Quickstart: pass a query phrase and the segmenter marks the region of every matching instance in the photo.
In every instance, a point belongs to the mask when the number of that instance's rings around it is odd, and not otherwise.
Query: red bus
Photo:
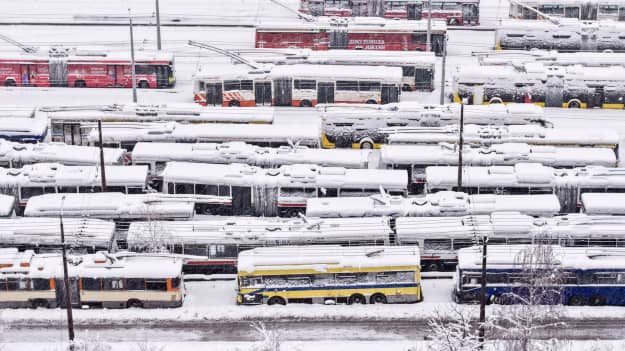
[[[316,16],[337,16],[341,17],[364,16],[374,16],[392,19],[400,19],[419,20],[423,18],[428,18],[427,0],[300,0],[300,12]],[[450,25],[479,25],[479,0],[433,0],[432,5],[432,18],[443,19]]]
[[[76,52],[51,52],[45,55],[41,54],[6,54],[0,55],[0,84],[7,86],[64,87],[92,87],[96,88],[117,87],[132,88],[130,56],[126,53]],[[174,73],[174,54],[138,52],[135,56],[136,81],[139,88],[168,88],[173,86],[175,82]]]
[[[337,18],[319,17],[315,22],[290,22],[262,23],[256,26],[256,48],[306,48],[316,50],[342,49],[365,50],[412,51],[426,51],[427,21],[403,20],[393,20],[369,17]],[[432,37],[431,35],[432,50],[438,55],[442,55],[447,29],[444,21],[432,21],[431,25]]]

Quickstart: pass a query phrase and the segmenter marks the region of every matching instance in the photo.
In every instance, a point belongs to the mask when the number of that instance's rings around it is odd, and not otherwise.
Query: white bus
[[[306,198],[366,195],[379,192],[380,186],[395,195],[406,193],[408,182],[406,170],[350,169],[339,167],[321,167],[316,165],[296,164],[273,169],[267,169],[241,164],[210,164],[179,162],[168,162],[162,173],[163,184],[162,193],[178,194],[231,196],[231,203],[226,206],[207,206],[204,212],[209,213],[243,215],[248,214],[271,216],[295,216],[306,211]]]
[[[2,106],[0,109],[0,138],[18,142],[31,143],[41,142],[45,141],[48,131],[48,120],[36,115],[36,109],[32,107]]]
[[[581,212],[591,215],[625,215],[625,193],[618,193],[614,192],[606,193],[597,193],[588,192],[581,194]]]
[[[512,65],[517,67],[521,67],[527,63],[538,62],[546,66],[565,66],[578,65],[592,67],[625,66],[625,53],[615,52],[585,52],[582,56],[577,53],[561,52],[554,50],[545,50],[536,49],[528,51],[522,50],[511,50],[473,53],[473,55],[478,57],[478,62],[482,65],[488,66],[497,65]]]
[[[202,105],[231,107],[236,106],[247,107],[261,105],[311,107],[321,103],[355,103],[383,104],[398,102],[402,85],[402,69],[398,67],[366,66],[310,65],[290,65],[274,66],[267,70],[249,71],[249,68],[238,66],[211,66],[198,71],[194,78],[194,101]]]
[[[86,146],[68,145],[64,143],[47,143],[27,144],[8,141],[0,139],[0,166],[11,168],[18,168],[26,164],[30,164],[44,162],[54,162],[69,166],[76,165],[96,165],[100,164],[100,152],[99,148]],[[125,150],[117,148],[103,148],[104,162],[107,165],[120,164],[124,163],[124,158]]]
[[[139,255],[128,255],[121,257],[106,253],[100,253],[71,257],[68,271],[71,293],[71,303],[75,308],[84,306],[110,308],[147,307],[178,307],[182,305],[185,295],[182,271],[182,260],[174,257]],[[0,307],[16,307],[45,308],[66,307],[65,295],[67,294],[63,280],[62,260],[59,254],[36,254],[32,251],[19,252],[15,249],[0,249]]]
[[[393,217],[451,216],[485,214],[502,211],[515,211],[534,216],[551,216],[560,212],[560,204],[557,197],[553,194],[541,195],[497,195],[493,194],[481,195],[470,195],[458,192],[440,191],[436,193],[415,197],[392,196],[384,193],[364,197],[308,198],[306,208],[306,216],[323,218],[372,217],[388,216]]]
[[[510,18],[523,19],[531,19],[535,20],[544,18],[538,15],[535,11],[531,11],[528,7],[537,10],[543,14],[547,15],[554,18],[560,17],[569,18],[574,18],[582,20],[606,20],[625,21],[625,3],[621,0],[531,0],[529,1],[524,1],[522,6],[520,3],[511,3],[509,12]]]

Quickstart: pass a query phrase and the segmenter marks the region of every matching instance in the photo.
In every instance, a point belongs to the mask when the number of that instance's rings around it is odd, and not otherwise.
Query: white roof
[[[198,221],[168,221],[134,222],[130,224],[127,237],[128,246],[132,249],[140,249],[149,243],[150,239],[157,233],[164,243],[169,245],[180,244],[236,244],[244,246],[284,245],[305,244],[363,242],[367,243],[387,242],[391,231],[388,218],[330,219],[289,219],[237,217],[225,220],[217,219]]]
[[[613,150],[609,148],[589,148],[530,145],[522,143],[504,143],[481,147],[473,147],[467,144],[463,149],[463,164],[468,166],[513,165],[519,163],[541,163],[545,165],[559,167],[570,167],[590,165],[595,165],[611,167],[617,164],[616,156]],[[419,166],[438,165],[458,165],[458,146],[454,144],[441,144],[437,145],[382,145],[380,156],[380,163],[388,165],[415,165]]]
[[[433,67],[437,61],[434,52],[410,52],[396,51],[392,52],[380,50],[367,50],[367,56],[356,50],[339,50],[319,51],[307,49],[273,49],[263,52],[263,49],[258,49],[251,53],[243,53],[244,57],[249,58],[259,63],[286,64],[311,64],[362,65],[412,66],[427,67]]]
[[[0,137],[5,138],[17,137],[26,139],[31,138],[34,140],[41,140],[46,134],[48,127],[48,119],[36,117],[32,108],[28,108],[10,107],[8,106],[0,110]]]
[[[58,217],[61,213],[65,216],[72,217],[86,217],[108,219],[117,219],[121,218],[128,219],[188,219],[193,217],[195,204],[191,201],[184,201],[173,198],[169,199],[163,194],[137,194],[131,195],[114,193],[94,193],[82,194],[78,193],[60,194],[49,194],[34,196],[29,199],[23,215],[29,217]]]
[[[560,203],[554,194],[544,195],[468,195],[464,193],[447,191],[442,191],[434,194],[429,194],[419,197],[406,197],[383,195],[374,195],[366,197],[307,198],[306,215],[312,217],[355,217],[388,216],[398,217],[405,216],[413,217],[430,216],[453,216],[475,214],[486,214],[499,211],[517,211],[524,214],[545,216],[557,214],[560,210]]]
[[[339,23],[346,25],[349,33],[377,33],[408,32],[427,31],[427,20],[404,20],[364,17],[337,18],[335,17],[317,17],[315,22],[295,21],[290,22],[286,21],[277,22],[265,21],[256,24],[256,32],[277,32],[288,31],[293,32],[304,31],[313,32],[326,31],[334,27]],[[445,21],[435,20],[431,20],[431,30],[434,32],[446,32],[447,28]]]
[[[306,187],[354,189],[377,189],[381,186],[390,190],[406,190],[408,181],[406,170],[352,169],[347,169],[340,167],[323,167],[307,164],[297,164],[284,166],[274,169],[263,169],[258,167],[241,164],[207,164],[180,162],[169,162],[162,173],[163,181],[169,183],[177,182],[186,183],[211,184],[223,184],[237,186],[260,187]]]
[[[585,248],[553,246],[550,249],[553,254],[553,262],[559,269],[576,269],[591,270],[595,269],[614,270],[621,270],[625,268],[625,248],[603,248],[595,247]],[[524,245],[498,245],[489,247],[487,258],[487,265],[489,269],[523,269],[521,262],[524,252],[531,253],[532,246]],[[482,255],[480,247],[461,248],[458,252],[458,265],[459,269],[476,270],[481,270]]]
[[[15,205],[15,201],[16,201],[15,197],[10,195],[0,194],[0,217],[7,217],[11,215],[13,213]]]
[[[275,109],[271,107],[248,107],[244,108],[218,107],[205,107],[190,103],[174,103],[172,104],[150,105],[129,104],[123,105],[109,105],[95,106],[91,105],[61,106],[45,106],[37,109],[37,115],[54,122],[59,121],[88,121],[95,122],[99,120],[106,122],[124,122],[170,121],[192,123],[212,122],[227,123],[272,123],[274,116]]]
[[[12,142],[5,140],[0,140],[0,161],[9,162],[31,163],[46,162],[57,162],[66,165],[92,165],[100,163],[100,152],[98,147],[83,146],[75,145],[68,145],[64,143],[52,143],[28,144]],[[104,164],[120,164],[126,150],[117,148],[104,148]]]
[[[311,121],[310,123],[290,124],[222,124],[218,123],[204,124],[181,124],[172,122],[168,123],[112,124],[105,125],[102,129],[104,143],[123,142],[157,141],[168,142],[217,142],[234,141],[276,143],[300,142],[304,145],[317,146],[320,142],[321,131],[319,121]],[[93,129],[88,136],[89,140],[94,142],[98,140],[98,129]]]
[[[619,134],[613,130],[599,128],[591,130],[552,128],[547,128],[537,125],[509,125],[499,126],[468,124],[464,126],[463,135],[464,142],[469,143],[489,144],[508,143],[522,143],[546,145],[619,145]],[[454,125],[439,127],[425,127],[405,129],[389,129],[388,133],[393,133],[388,136],[389,143],[437,143],[442,142],[457,143],[459,139],[459,127]]]
[[[32,247],[50,245],[58,246],[60,249],[60,227],[58,218],[31,218],[15,217],[17,218],[0,219],[0,241],[5,246],[13,245],[18,246],[28,246]],[[112,222],[96,219],[63,218],[66,243],[71,247],[86,247],[109,248],[112,241],[115,230],[115,224]]]
[[[333,246],[294,246],[290,247],[257,248],[241,252],[238,258],[238,269],[239,275],[253,274],[257,271],[288,270],[312,270],[320,273],[338,271],[345,269],[354,269],[372,267],[385,267],[385,269],[392,269],[392,267],[414,267],[420,264],[419,248],[415,246],[406,247],[394,246],[367,246],[355,247]]]
[[[600,215],[604,214],[615,215],[625,215],[625,193],[584,193],[580,195],[583,208],[583,212],[592,215]]]
[[[463,186],[472,187],[553,187],[568,186],[590,188],[625,188],[625,169],[619,168],[610,168],[599,166],[592,166],[569,169],[559,169],[532,163],[525,163],[512,166],[475,167],[471,166],[463,167]],[[457,167],[436,167],[426,167],[426,182],[429,188],[452,187],[457,185]]]
[[[73,63],[86,61],[96,63],[104,63],[113,62],[125,64],[130,64],[131,57],[129,51],[114,51],[91,49],[65,48],[62,47],[58,48],[53,48],[49,51],[43,51],[32,54],[23,52],[3,54],[3,60],[42,60],[47,61],[51,58],[50,53],[58,54],[63,53],[68,55],[61,58],[67,60],[69,64]],[[164,63],[166,64],[174,60],[174,54],[161,51],[151,51],[135,50],[135,62],[140,63],[149,62]]]
[[[100,166],[66,166],[56,163],[38,163],[36,164],[26,165],[20,169],[0,169],[0,184],[5,187],[46,186],[97,186],[101,185],[100,172]],[[105,168],[107,186],[129,186],[142,187],[146,184],[148,167],[146,166],[115,166],[107,165]]]
[[[262,147],[235,141],[221,144],[213,143],[174,143],[140,142],[136,144],[133,150],[132,157],[134,163],[180,161],[214,163],[244,163],[259,166],[276,166],[303,163],[317,164],[324,166],[340,166],[348,168],[366,168],[371,150],[337,149],[323,149],[309,148],[305,146],[283,146],[278,148]]]

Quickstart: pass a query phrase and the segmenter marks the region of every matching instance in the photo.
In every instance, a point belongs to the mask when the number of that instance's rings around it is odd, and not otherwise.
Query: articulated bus
[[[352,103],[385,104],[399,101],[402,84],[402,69],[397,67],[346,66],[332,65],[309,65],[302,64],[274,66],[268,71],[251,71],[247,68],[240,66],[213,67],[199,71],[194,78],[194,101],[205,106],[246,107],[263,105],[278,106],[312,107],[320,103]]]
[[[300,7],[300,12],[316,16],[337,16],[341,17],[362,16],[376,16],[391,19],[399,19],[420,20],[429,16],[427,0],[301,0]],[[459,26],[466,25],[479,25],[479,0],[440,0],[432,2],[432,19],[446,20],[447,24]]]
[[[185,295],[182,271],[182,259],[162,255],[156,256],[133,254],[119,256],[102,252],[87,255],[70,257],[69,270],[70,292],[66,291],[63,282],[62,260],[59,254],[36,254],[31,250],[20,252],[14,249],[0,249],[0,307],[11,307],[50,308],[66,307],[65,294],[70,293],[72,306],[79,307],[127,308],[132,307],[182,307]]]
[[[508,66],[485,66],[463,67],[454,75],[452,92],[453,100],[457,103],[466,98],[469,104],[518,103],[530,103],[546,107],[623,109],[625,105],[625,67],[617,66],[601,67],[568,66],[564,67],[546,66],[539,63],[530,63],[519,69]]]
[[[625,3],[621,0],[531,0],[529,1],[523,1],[523,4],[517,3],[510,3],[510,8],[509,12],[510,18],[521,19],[543,19],[535,11],[531,11],[528,7],[535,9],[542,13],[551,17],[555,17],[574,18],[584,20],[606,20],[625,21]]]
[[[420,280],[419,247],[364,246],[360,247],[323,246],[294,246],[274,248],[258,248],[240,253],[238,259],[238,286],[237,303],[249,305],[259,304],[276,305],[285,305],[289,303],[336,303],[361,304],[412,303],[423,301]]]
[[[560,304],[574,306],[588,305],[592,306],[615,305],[620,306],[625,305],[625,258],[625,248],[613,248],[592,247],[584,248],[571,248],[552,246],[511,245],[488,248],[486,279],[486,297],[489,302],[504,304],[518,304],[533,298],[533,303],[546,304]],[[482,251],[479,245],[458,250],[458,267],[454,283],[454,299],[461,303],[474,303],[479,301],[482,281],[481,264]],[[548,274],[550,269],[558,272],[547,286],[537,286],[531,284],[532,275]],[[545,269],[543,273],[536,270]]]

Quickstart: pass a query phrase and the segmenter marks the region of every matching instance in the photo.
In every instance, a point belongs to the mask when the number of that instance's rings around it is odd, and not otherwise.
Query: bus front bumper
[[[263,303],[263,296],[260,294],[238,294],[237,297],[237,304],[240,305],[258,305]]]

